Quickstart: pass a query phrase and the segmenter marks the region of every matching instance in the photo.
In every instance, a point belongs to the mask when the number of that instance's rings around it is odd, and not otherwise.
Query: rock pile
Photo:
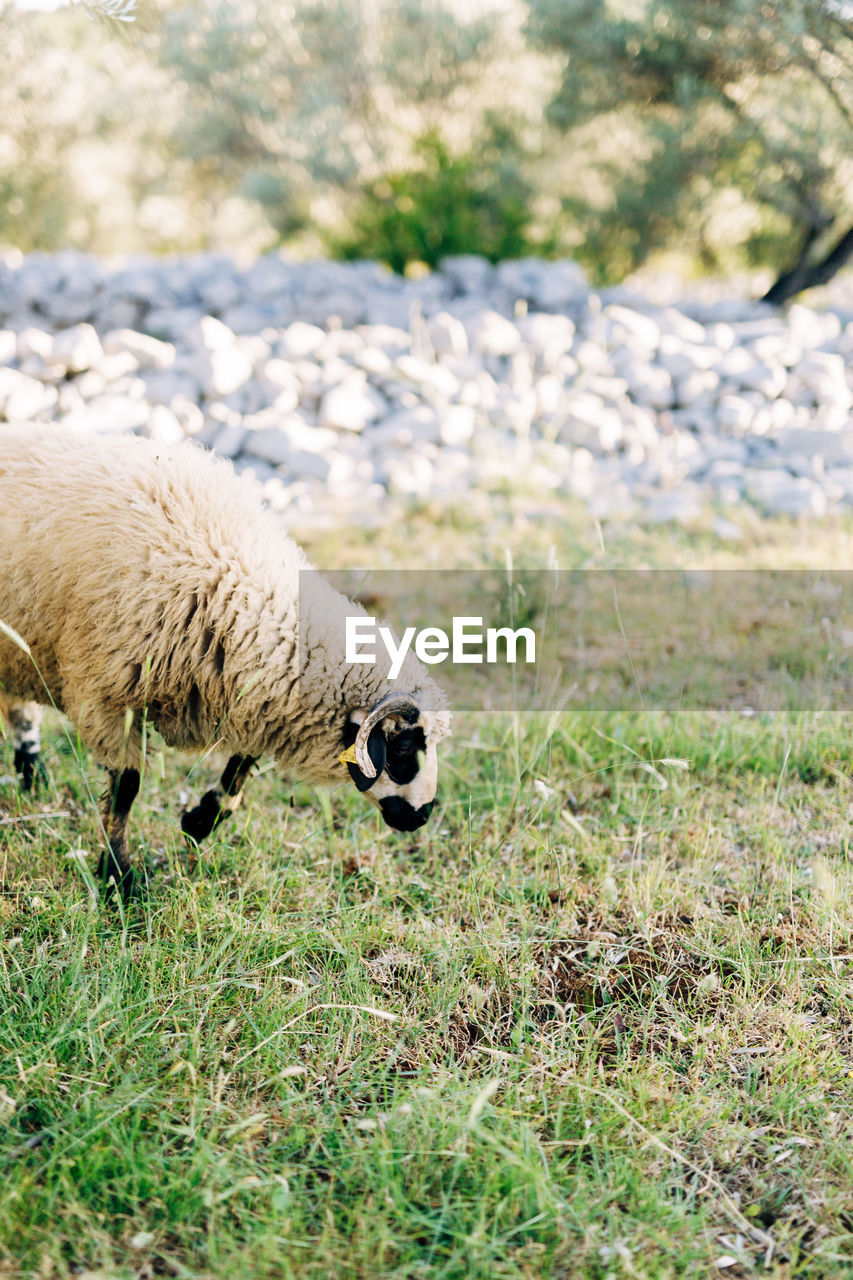
[[[271,254],[242,271],[226,256],[202,254],[175,260],[135,259],[113,269],[95,257],[67,252],[0,260],[0,419],[61,421],[69,428],[140,432],[168,442],[190,435],[258,475],[273,506],[299,516],[374,502],[385,496],[458,498],[475,488],[570,493],[585,500],[596,514],[690,523],[706,508],[750,503],[764,513],[814,517],[853,503],[853,312],[819,312],[795,303],[785,314],[739,299],[663,306],[622,288],[593,292],[576,263],[529,260],[491,265],[476,256],[448,259],[440,271],[415,280],[397,278],[375,264],[293,263]]]

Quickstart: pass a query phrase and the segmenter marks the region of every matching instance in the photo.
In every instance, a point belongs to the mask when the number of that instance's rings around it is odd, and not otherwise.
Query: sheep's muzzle
[[[378,802],[384,819],[388,825],[397,830],[406,832],[415,831],[424,825],[428,820],[433,807],[433,800],[416,809],[401,797],[392,795],[383,798]]]

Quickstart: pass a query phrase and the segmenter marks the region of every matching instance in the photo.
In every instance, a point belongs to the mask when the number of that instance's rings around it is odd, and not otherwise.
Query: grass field
[[[442,759],[439,805],[417,837],[393,834],[351,787],[329,795],[283,784],[268,769],[250,783],[245,804],[191,872],[175,828],[182,790],[197,796],[215,770],[165,751],[150,751],[132,837],[155,873],[147,900],[124,913],[100,906],[87,885],[98,851],[98,771],[54,718],[47,756],[52,784],[34,799],[0,786],[0,1276],[120,1277],[666,1277],[697,1276],[850,1277],[853,1269],[853,947],[850,719],[815,712],[792,722],[725,712],[682,715],[460,718]],[[834,527],[797,546],[791,529],[770,525],[728,550],[705,538],[628,530],[608,544],[567,514],[558,526],[507,509],[504,524],[475,538],[476,511],[448,527],[429,552],[446,564],[514,557],[544,564],[553,542],[563,563],[844,564],[849,533]],[[318,564],[366,562],[420,563],[430,512],[365,538],[307,531]],[[11,753],[0,744],[0,773],[11,774]]]

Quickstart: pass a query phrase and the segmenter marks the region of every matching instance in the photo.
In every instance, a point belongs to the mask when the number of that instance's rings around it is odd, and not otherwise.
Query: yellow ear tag
[[[355,745],[353,744],[344,751],[338,758],[341,763],[346,764],[356,764],[358,763],[355,751]]]

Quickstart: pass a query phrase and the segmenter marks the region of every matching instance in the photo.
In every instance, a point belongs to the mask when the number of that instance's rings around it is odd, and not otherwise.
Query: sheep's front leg
[[[108,846],[101,854],[97,873],[108,897],[117,888],[126,903],[132,897],[136,884],[136,877],[130,860],[127,842],[127,827],[130,810],[139,790],[140,776],[136,769],[127,769],[122,771],[110,771],[110,783],[103,797],[103,817]]]
[[[197,806],[182,814],[181,827],[184,835],[198,843],[208,836],[215,828],[237,808],[240,802],[242,788],[255,762],[255,758],[236,755],[229,759],[221,777],[219,787],[207,791]]]
[[[40,755],[41,745],[40,729],[43,709],[35,703],[15,703],[9,708],[8,717],[14,754],[14,767],[19,776],[21,789],[26,792],[32,790],[34,783],[46,783],[47,775]]]

